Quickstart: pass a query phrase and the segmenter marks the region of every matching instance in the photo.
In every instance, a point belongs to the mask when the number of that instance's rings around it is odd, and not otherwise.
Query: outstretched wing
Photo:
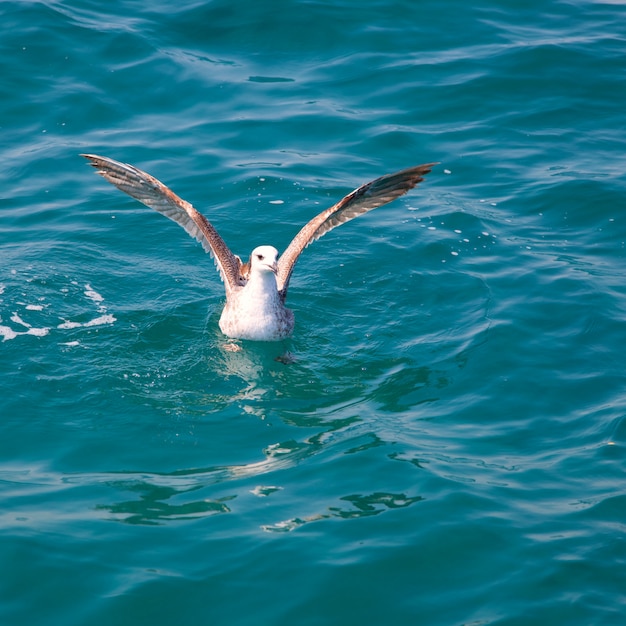
[[[211,223],[189,203],[183,200],[158,180],[145,172],[128,164],[125,164],[103,156],[83,154],[102,177],[122,191],[179,224],[191,236],[196,239],[213,258],[223,280],[228,294],[238,286],[245,284],[241,270],[241,259],[232,253]]]
[[[278,271],[277,276],[278,288],[284,301],[286,297],[290,278],[295,265],[302,251],[310,244],[321,237],[334,228],[364,213],[390,202],[403,195],[418,184],[436,163],[430,163],[406,169],[396,173],[383,176],[365,184],[353,191],[336,204],[319,214],[307,223],[297,234],[278,261]]]

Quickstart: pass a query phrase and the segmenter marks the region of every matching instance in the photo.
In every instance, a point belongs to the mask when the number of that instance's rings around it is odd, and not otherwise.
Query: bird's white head
[[[252,251],[250,258],[250,265],[251,271],[264,272],[269,272],[276,274],[278,270],[277,261],[279,253],[277,249],[272,246],[259,246]]]

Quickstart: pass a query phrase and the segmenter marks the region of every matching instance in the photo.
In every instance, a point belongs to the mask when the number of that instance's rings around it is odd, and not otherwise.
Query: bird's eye
[[[257,257],[260,261],[263,261],[264,260],[264,256],[260,254],[258,254]]]

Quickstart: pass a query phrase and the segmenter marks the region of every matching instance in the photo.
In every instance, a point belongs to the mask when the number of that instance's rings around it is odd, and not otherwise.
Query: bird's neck
[[[251,293],[254,293],[259,295],[263,294],[270,297],[278,294],[277,287],[276,276],[270,272],[253,272],[250,277],[246,286],[246,290]]]

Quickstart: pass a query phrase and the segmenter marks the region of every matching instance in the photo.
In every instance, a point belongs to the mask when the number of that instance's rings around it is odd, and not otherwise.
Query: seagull
[[[122,191],[179,224],[191,237],[195,238],[212,257],[224,283],[226,295],[226,303],[219,322],[220,330],[229,338],[262,341],[277,341],[290,336],[294,327],[294,313],[285,304],[290,279],[295,265],[300,255],[307,246],[336,227],[358,216],[392,201],[403,195],[417,185],[436,163],[424,164],[383,176],[357,188],[341,200],[312,219],[300,230],[280,257],[277,248],[265,244],[255,248],[245,264],[238,255],[233,254],[212,224],[188,202],[182,199],[156,178],[132,165],[94,154],[82,154],[102,177]]]

